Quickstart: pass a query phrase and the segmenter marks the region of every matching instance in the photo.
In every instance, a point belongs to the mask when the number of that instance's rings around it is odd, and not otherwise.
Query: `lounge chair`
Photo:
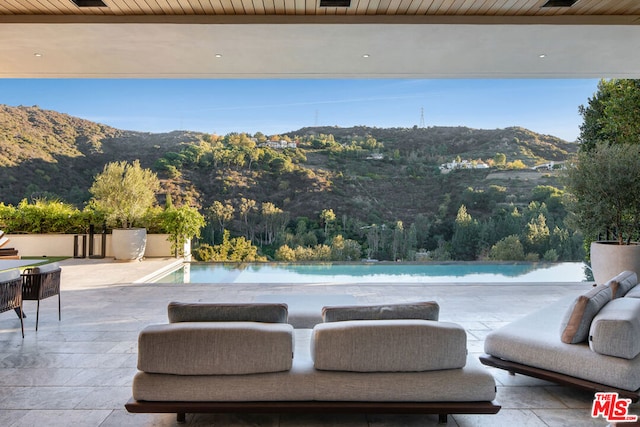
[[[4,231],[0,230],[0,258],[5,259],[20,259],[20,257],[17,250],[13,248],[4,248],[9,242],[9,238],[5,235]]]

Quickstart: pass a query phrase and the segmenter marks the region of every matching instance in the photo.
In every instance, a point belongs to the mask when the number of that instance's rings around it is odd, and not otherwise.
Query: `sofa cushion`
[[[496,398],[495,382],[491,372],[481,365],[476,355],[468,354],[465,368],[458,369],[420,372],[368,373],[333,371],[321,371],[314,369],[310,350],[311,329],[295,329],[295,354],[291,371],[251,375],[206,375],[192,376],[153,374],[138,371],[133,380],[132,389],[134,400],[163,401],[237,402],[276,401],[323,401],[398,402],[466,402],[491,401]],[[289,425],[308,425],[298,422]],[[586,347],[589,353],[596,354]]]
[[[424,302],[401,304],[370,305],[368,306],[343,306],[323,307],[322,312],[323,322],[330,322],[356,320],[376,320],[409,319],[438,320],[439,314],[439,305],[433,300],[428,302]]]
[[[283,323],[235,322],[181,322],[168,324],[147,326],[138,336],[138,369],[144,372],[181,375],[231,375],[276,372],[289,370],[292,366],[293,346],[293,326]]]
[[[640,352],[640,299],[632,298],[620,298],[612,301],[605,305],[595,317],[591,325],[589,335],[589,345],[592,350],[600,354],[628,359],[634,359]]]
[[[269,303],[233,304],[207,303],[190,303],[170,302],[168,306],[168,317],[170,323],[185,322],[230,322],[234,321],[249,322],[280,323],[287,323],[288,313],[288,308],[287,304]]]
[[[612,298],[619,298],[625,296],[630,290],[636,286],[637,282],[637,274],[632,271],[624,271],[608,281],[606,285],[611,287],[612,291]]]
[[[316,369],[332,371],[375,372],[410,372],[460,368],[466,365],[466,331],[460,326],[453,323],[414,319],[404,320],[360,320],[324,323],[316,325],[313,330],[311,342],[311,353]]]
[[[587,292],[577,297],[566,312],[560,326],[561,341],[568,344],[576,344],[587,340],[591,323],[593,319],[600,309],[612,299],[612,290],[609,286],[603,285],[598,285]]]
[[[625,297],[632,298],[640,298],[640,286],[636,286],[632,288],[625,294]]]

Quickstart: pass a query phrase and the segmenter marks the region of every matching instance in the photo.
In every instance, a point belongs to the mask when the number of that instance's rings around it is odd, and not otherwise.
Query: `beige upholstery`
[[[201,303],[191,303],[171,302],[168,306],[168,317],[170,323],[183,322],[214,322],[225,321],[229,322],[234,321],[256,322],[275,323],[287,323],[288,313],[288,308],[286,304],[262,303],[239,304]]]
[[[322,309],[322,314],[323,322],[347,321],[352,320],[374,320],[409,319],[438,320],[439,314],[439,305],[434,301],[423,302],[399,304],[391,304],[360,306],[327,306]]]
[[[618,298],[606,304],[595,317],[591,325],[589,336],[589,345],[592,350],[600,354],[630,359],[635,358],[640,352],[640,299],[634,298]]]
[[[291,369],[293,353],[293,327],[288,324],[272,324],[253,322],[183,322],[169,324],[148,326],[140,333],[138,341],[138,369],[150,373],[156,373],[182,375],[236,375],[285,371]]]
[[[465,365],[467,352],[466,347],[466,333],[463,328],[456,324],[423,320],[409,319],[407,320],[368,320],[324,323],[314,326],[311,345],[311,352],[315,368],[321,370],[363,372],[402,372],[425,371],[460,368]]]
[[[314,401],[409,402],[462,402],[491,401],[496,398],[495,382],[490,372],[479,363],[477,357],[469,354],[464,368],[421,372],[369,373],[330,371],[321,371],[314,369],[310,353],[310,343],[311,329],[296,329],[295,334],[296,349],[292,369],[283,372],[247,375],[173,375],[138,372],[133,379],[133,396],[135,400],[166,401],[240,402],[247,401]]]

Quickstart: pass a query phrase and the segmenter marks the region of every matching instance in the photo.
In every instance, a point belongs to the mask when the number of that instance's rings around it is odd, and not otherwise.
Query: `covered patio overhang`
[[[640,78],[640,56],[635,54],[640,36],[640,4],[629,2],[580,0],[571,7],[542,7],[545,0],[483,1],[410,1],[353,0],[350,8],[322,8],[316,1],[158,0],[154,9],[142,1],[105,0],[106,7],[79,8],[69,0],[48,0],[44,2],[9,1],[0,6],[0,78],[511,78]]]

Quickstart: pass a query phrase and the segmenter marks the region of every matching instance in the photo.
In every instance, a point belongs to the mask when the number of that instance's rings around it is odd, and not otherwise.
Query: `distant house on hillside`
[[[297,148],[297,143],[293,141],[289,142],[284,140],[279,140],[281,141],[268,141],[259,145],[262,147],[269,147],[275,149],[296,148]]]
[[[563,161],[558,162],[550,161],[550,162],[538,165],[537,165],[531,168],[534,170],[550,170],[548,171],[559,169],[566,169],[565,162]]]
[[[490,166],[481,161],[476,161],[462,160],[459,162],[455,160],[448,163],[441,164],[439,167],[440,171],[445,174],[457,169],[486,169]]]

